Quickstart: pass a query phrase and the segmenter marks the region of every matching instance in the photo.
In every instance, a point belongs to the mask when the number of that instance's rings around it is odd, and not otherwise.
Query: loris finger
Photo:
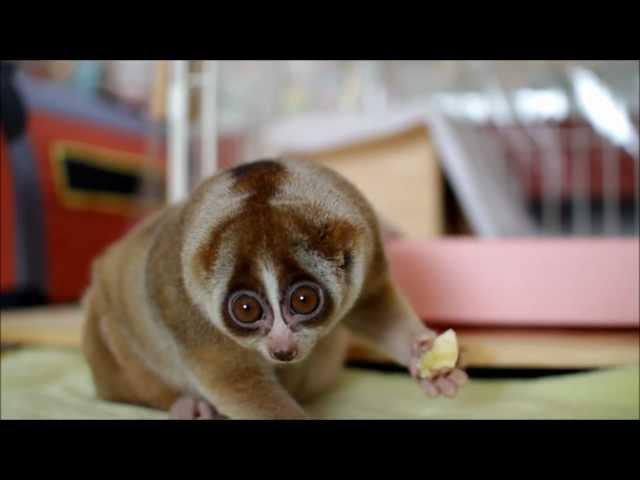
[[[169,418],[175,420],[189,420],[195,418],[197,409],[196,402],[193,398],[189,397],[182,397],[174,403],[169,412]]]
[[[226,419],[228,418],[221,414],[205,400],[199,399],[195,399],[191,397],[182,397],[174,403],[169,412],[170,419],[179,420],[203,420]]]
[[[436,397],[440,394],[439,393],[438,389],[434,384],[427,380],[425,380],[421,382],[422,389],[426,392],[429,397]]]
[[[456,395],[457,389],[457,384],[445,377],[440,377],[434,382],[439,391],[448,397],[452,397]]]
[[[448,376],[447,378],[452,381],[459,387],[465,384],[468,380],[468,375],[463,370],[459,369],[454,369]]]

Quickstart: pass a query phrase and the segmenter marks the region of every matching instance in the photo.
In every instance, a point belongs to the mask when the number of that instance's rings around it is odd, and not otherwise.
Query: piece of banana
[[[438,370],[445,368],[454,368],[457,362],[459,353],[458,346],[457,337],[453,329],[449,329],[437,337],[434,341],[433,347],[423,355],[419,362],[419,369],[421,378],[432,378]]]

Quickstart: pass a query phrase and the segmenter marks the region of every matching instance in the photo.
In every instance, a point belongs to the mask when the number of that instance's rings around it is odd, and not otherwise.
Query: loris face
[[[264,161],[245,165],[225,173],[207,189],[210,198],[221,197],[204,210],[192,218],[192,222],[206,222],[207,215],[212,225],[196,233],[191,263],[198,274],[197,286],[191,285],[194,298],[217,328],[246,348],[254,349],[270,362],[278,364],[300,361],[306,357],[320,338],[329,333],[354,303],[360,292],[367,255],[362,245],[371,233],[361,220],[355,205],[350,205],[337,184],[333,184],[330,177],[310,178],[314,170],[294,162]]]

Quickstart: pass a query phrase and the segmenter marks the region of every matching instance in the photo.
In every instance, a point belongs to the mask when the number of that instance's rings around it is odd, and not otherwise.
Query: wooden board
[[[294,156],[301,157],[317,161],[330,168],[334,169],[356,185],[383,218],[393,223],[410,238],[422,239],[436,237],[444,232],[444,189],[442,177],[435,150],[425,127],[415,127],[396,134],[356,143],[340,148],[334,148],[312,153],[290,152]]]
[[[81,337],[83,317],[81,308],[76,305],[57,306],[2,311],[0,317],[0,341],[5,344],[49,345],[54,346],[77,347],[81,346]]]
[[[640,361],[639,329],[613,330],[505,329],[495,328],[462,328],[456,330],[470,367],[537,368],[586,368],[636,364]],[[69,347],[80,347],[83,314],[78,306],[63,306],[2,312],[0,337],[3,343],[14,344],[45,345]],[[388,359],[354,339],[350,354],[350,360],[379,363],[389,363]]]
[[[625,365],[636,365],[640,362],[639,331],[634,329],[624,330],[560,330],[554,329],[456,328],[460,346],[464,350],[466,362],[469,367],[491,368],[545,368],[554,369],[577,368],[594,368]],[[378,363],[390,363],[386,357],[355,341],[350,354],[351,360]]]

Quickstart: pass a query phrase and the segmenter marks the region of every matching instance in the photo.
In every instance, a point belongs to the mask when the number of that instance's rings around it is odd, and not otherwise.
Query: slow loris
[[[94,263],[92,282],[85,298],[87,320],[84,333],[84,348],[100,398],[169,410],[174,418],[288,419],[309,418],[302,404],[334,384],[345,358],[350,330],[408,369],[429,396],[443,394],[451,397],[468,378],[460,368],[446,370],[428,380],[420,379],[416,372],[419,356],[431,347],[435,334],[419,320],[390,278],[378,222],[371,206],[352,184],[333,171],[312,162],[276,158],[244,164],[206,179],[187,200],[152,215],[111,247]]]

